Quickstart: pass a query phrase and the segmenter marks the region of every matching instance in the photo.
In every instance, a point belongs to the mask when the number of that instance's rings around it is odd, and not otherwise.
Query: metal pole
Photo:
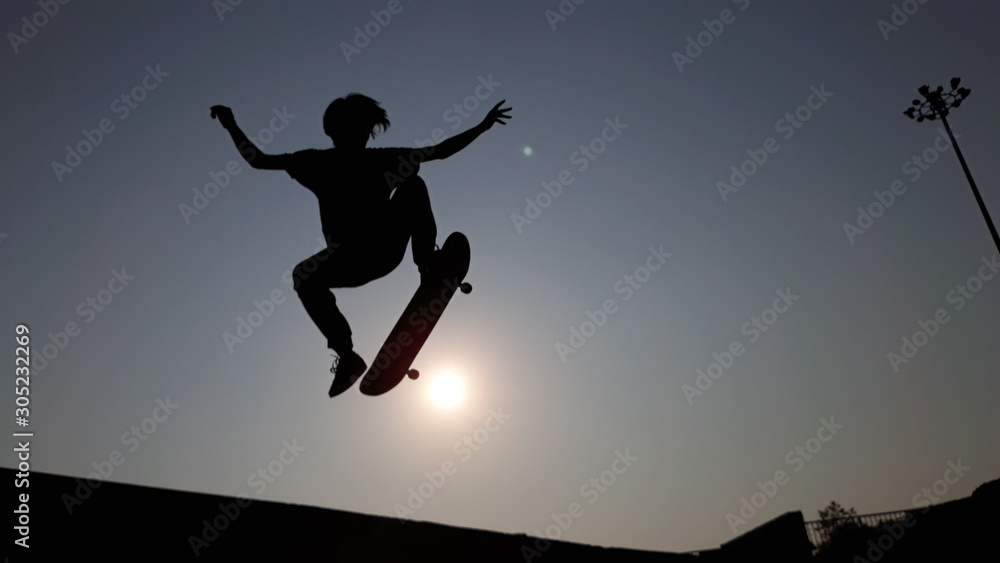
[[[951,79],[950,85],[951,90],[946,93],[941,85],[933,91],[926,85],[921,86],[918,91],[924,99],[923,103],[916,99],[912,101],[912,106],[902,113],[918,122],[940,119],[943,123],[950,140],[985,220],[996,247],[1000,252],[1000,236],[990,216],[969,168],[959,147],[948,122],[946,118],[952,108],[958,108],[971,92],[968,88],[960,88],[960,78],[956,77]]]
[[[983,215],[998,251],[1000,251],[1000,237],[990,216],[973,177],[948,123],[943,113],[939,112],[939,116],[944,125],[950,139],[952,145],[955,149],[956,154],[973,192],[976,200]]]

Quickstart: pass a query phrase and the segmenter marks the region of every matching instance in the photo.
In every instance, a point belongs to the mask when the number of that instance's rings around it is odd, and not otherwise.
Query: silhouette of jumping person
[[[320,216],[327,247],[299,264],[293,269],[293,285],[310,317],[325,337],[329,347],[336,355],[331,371],[335,375],[328,394],[333,397],[348,389],[367,369],[367,364],[353,349],[352,332],[346,319],[337,306],[331,288],[358,287],[388,274],[402,262],[408,241],[422,280],[437,267],[436,228],[425,183],[417,174],[421,162],[445,159],[461,150],[496,123],[505,124],[511,108],[502,108],[503,100],[491,109],[481,123],[436,145],[422,148],[366,148],[367,141],[390,126],[386,111],[373,99],[356,92],[332,101],[323,117],[324,132],[332,139],[334,147],[329,149],[309,149],[287,154],[271,155],[261,152],[237,125],[231,109],[220,105],[211,107],[211,117],[217,118],[230,135],[240,153],[250,166],[257,169],[283,170],[317,196],[320,209]]]

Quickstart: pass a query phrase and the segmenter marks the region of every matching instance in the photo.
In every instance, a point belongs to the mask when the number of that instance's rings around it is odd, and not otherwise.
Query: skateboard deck
[[[420,372],[411,368],[412,363],[440,318],[446,307],[457,291],[468,294],[473,287],[464,281],[470,267],[470,248],[468,239],[464,234],[457,232],[450,234],[441,248],[441,264],[438,272],[434,272],[432,277],[419,286],[363,377],[360,385],[361,393],[375,397],[391,390],[406,376],[416,380]]]

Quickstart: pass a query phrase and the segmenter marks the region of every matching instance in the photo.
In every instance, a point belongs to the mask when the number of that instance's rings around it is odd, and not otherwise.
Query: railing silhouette
[[[915,514],[919,510],[911,509],[861,515],[824,521],[810,521],[805,523],[808,538],[816,549],[828,540],[830,532],[847,523],[874,528],[887,523],[903,521],[908,513]]]

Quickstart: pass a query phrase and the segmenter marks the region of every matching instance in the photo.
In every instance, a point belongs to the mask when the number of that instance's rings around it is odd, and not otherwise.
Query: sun
[[[440,407],[446,408],[455,406],[461,402],[464,395],[464,386],[462,380],[453,373],[447,372],[439,375],[432,380],[429,386],[429,394],[433,403]]]

